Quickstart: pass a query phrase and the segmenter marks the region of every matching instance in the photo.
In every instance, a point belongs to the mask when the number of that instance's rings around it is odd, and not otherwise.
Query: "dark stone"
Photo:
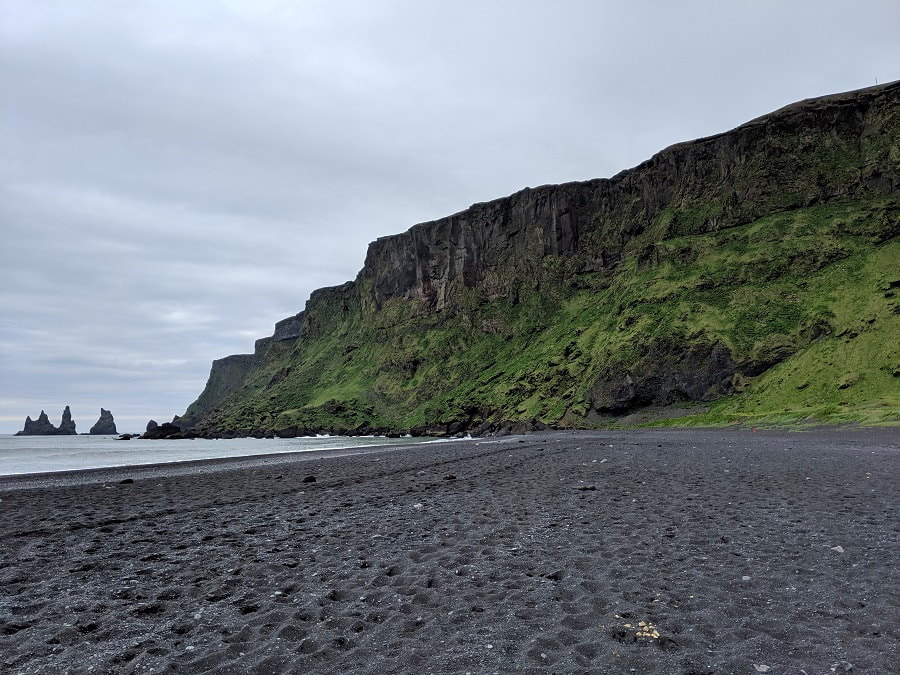
[[[678,642],[670,637],[665,636],[661,636],[658,640],[657,645],[664,651],[672,652],[677,651],[680,646]]]
[[[98,420],[91,428],[89,433],[92,435],[114,435],[118,433],[116,427],[114,419],[111,411],[101,408]]]
[[[451,481],[456,480],[456,476],[452,474],[447,474],[449,475],[444,476],[444,480]]]
[[[140,438],[156,440],[160,439],[170,439],[185,438],[181,433],[181,428],[174,424],[167,422],[152,428],[148,428]]]
[[[591,389],[592,407],[599,413],[622,414],[647,405],[665,406],[680,401],[707,401],[732,392],[734,375],[739,369],[727,347],[716,344],[696,344],[689,346],[673,340],[655,340],[644,346],[642,359],[626,364],[613,364],[600,376]]]
[[[317,481],[316,477],[312,475],[307,475],[309,476],[304,477],[301,482],[304,483],[314,483]]]
[[[466,423],[459,421],[454,421],[447,425],[446,432],[449,435],[454,435],[464,431],[466,427]]]
[[[634,633],[621,627],[614,627],[609,632],[609,637],[614,640],[621,643],[626,644],[634,643],[637,639]]]
[[[146,427],[146,431],[151,431],[155,429],[159,426],[157,422],[153,419],[149,420]]]
[[[42,410],[37,420],[32,420],[29,415],[26,419],[23,430],[16,433],[17,436],[34,435],[76,435],[76,426],[72,418],[68,404],[63,411],[61,423],[59,428],[55,427],[50,421],[44,410]]]
[[[133,484],[134,482],[135,481],[131,478],[125,478],[120,481],[120,484]]]
[[[30,435],[56,435],[58,430],[49,420],[44,410],[42,410],[37,420],[33,420],[27,415],[23,430],[16,433],[17,436]]]

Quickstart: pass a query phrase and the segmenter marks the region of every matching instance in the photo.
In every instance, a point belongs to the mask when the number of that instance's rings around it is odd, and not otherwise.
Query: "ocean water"
[[[226,440],[141,440],[117,441],[115,436],[17,436],[2,433],[0,437],[0,475],[9,475],[188,461],[192,460],[237,457],[264,454],[283,453],[430,442],[435,440],[430,438],[413,438],[391,439],[380,437],[354,437],[336,436],[284,439],[256,439],[250,438]]]

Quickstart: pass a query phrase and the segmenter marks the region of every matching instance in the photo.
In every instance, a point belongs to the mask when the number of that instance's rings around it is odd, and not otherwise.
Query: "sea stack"
[[[17,436],[34,435],[76,435],[76,426],[72,418],[70,407],[67,405],[64,410],[59,428],[50,423],[49,419],[44,410],[42,410],[37,420],[33,420],[27,415],[23,430],[16,433]]]
[[[59,435],[76,435],[76,426],[72,418],[70,407],[66,405],[62,415],[61,423],[56,433]]]
[[[51,424],[44,410],[42,410],[37,420],[32,420],[30,416],[27,416],[25,422],[23,430],[16,433],[17,436],[30,435],[56,435],[58,430],[55,426]]]
[[[91,428],[89,433],[92,435],[114,435],[118,433],[116,427],[114,419],[111,411],[101,408],[100,412],[100,416],[98,420]]]

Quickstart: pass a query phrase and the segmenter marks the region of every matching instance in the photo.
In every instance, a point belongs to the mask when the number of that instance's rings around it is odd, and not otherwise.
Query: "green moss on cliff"
[[[813,418],[820,421],[879,421],[898,418],[896,367],[900,366],[895,340],[900,328],[887,272],[900,255],[895,235],[897,206],[888,200],[876,203],[842,203],[775,214],[738,227],[704,234],[673,236],[656,243],[653,264],[640,264],[637,244],[612,271],[591,275],[565,273],[551,262],[548,273],[520,292],[518,300],[487,300],[475,290],[464,291],[455,311],[423,312],[407,300],[391,299],[377,312],[365,308],[363,288],[355,308],[320,306],[322,327],[317,336],[273,353],[213,418],[216,428],[407,428],[522,420],[577,426],[604,423],[591,413],[596,382],[630,373],[661,345],[720,345],[728,349],[741,375],[737,384],[743,391],[714,405],[709,413],[677,422],[703,424]]]
[[[809,276],[804,300],[816,304],[819,314],[831,318],[832,331],[749,382],[742,393],[715,403],[709,412],[677,420],[677,424],[710,425],[734,424],[761,425],[839,423],[879,424],[900,422],[900,300],[894,288],[900,281],[900,273],[890,274],[900,256],[900,243],[895,239],[872,249],[856,253]]]

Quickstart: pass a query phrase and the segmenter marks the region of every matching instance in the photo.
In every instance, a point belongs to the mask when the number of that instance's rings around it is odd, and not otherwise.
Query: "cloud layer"
[[[613,175],[673,143],[725,130],[795,100],[895,79],[889,68],[900,61],[894,0],[854,2],[634,2],[493,0],[438,3],[410,1],[276,2],[55,2],[0,0],[0,133],[3,145],[0,167],[0,432],[12,432],[45,407],[53,420],[68,402],[84,432],[104,407],[112,409],[124,430],[140,430],[148,418],[167,419],[183,410],[203,388],[211,359],[252,349],[253,339],[269,334],[275,321],[300,310],[311,290],[355,277],[369,241],[531,185]]]

